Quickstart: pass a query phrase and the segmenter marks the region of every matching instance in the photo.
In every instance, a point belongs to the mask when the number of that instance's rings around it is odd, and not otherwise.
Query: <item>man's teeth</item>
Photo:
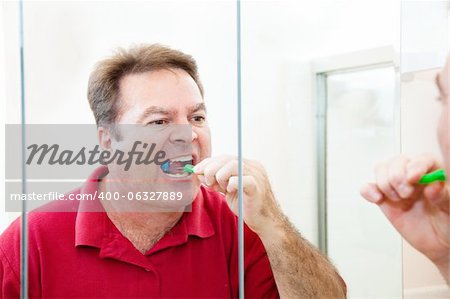
[[[190,155],[184,155],[186,156],[181,156],[173,158],[168,161],[162,165],[161,166],[161,170],[162,168],[164,174],[170,177],[175,178],[180,178],[187,177],[191,175],[190,173],[184,171],[183,167],[188,164],[192,164],[193,162],[193,157]]]
[[[187,156],[177,157],[169,160],[172,162],[187,162],[192,161],[192,156],[188,156],[190,155]]]
[[[169,173],[165,173],[167,176],[175,178],[186,177],[190,175],[190,173],[175,174]]]

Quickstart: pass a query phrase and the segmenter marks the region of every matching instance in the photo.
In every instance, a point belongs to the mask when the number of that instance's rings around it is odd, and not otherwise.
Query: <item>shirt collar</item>
[[[79,206],[75,226],[75,246],[91,246],[101,248],[106,238],[111,238],[111,231],[118,232],[115,228],[111,229],[112,223],[107,216],[101,204],[96,197],[98,190],[98,185],[100,180],[108,171],[107,166],[101,166],[94,171],[78,191],[83,194],[91,194],[94,200],[81,200]],[[167,245],[187,242],[188,235],[197,236],[201,238],[207,238],[211,236],[215,233],[211,218],[206,209],[204,204],[204,188],[202,185],[192,204],[192,212],[186,212],[172,230],[176,231],[179,238],[178,242],[169,242]],[[164,241],[163,237],[160,241]]]
[[[99,179],[106,174],[108,170],[106,166],[102,166],[94,170],[94,171],[88,178],[79,190],[80,194],[88,194],[94,197],[92,201],[80,200],[77,213],[75,225],[75,246],[82,245],[92,246],[100,248],[105,234],[107,232],[106,227],[106,221],[108,218],[101,204],[95,196],[98,191]]]

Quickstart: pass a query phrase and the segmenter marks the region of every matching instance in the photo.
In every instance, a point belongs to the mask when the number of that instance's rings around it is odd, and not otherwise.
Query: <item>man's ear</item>
[[[103,149],[101,150],[110,150],[111,148],[112,138],[113,138],[112,134],[109,129],[101,126],[99,126],[97,130],[97,135],[100,147]]]

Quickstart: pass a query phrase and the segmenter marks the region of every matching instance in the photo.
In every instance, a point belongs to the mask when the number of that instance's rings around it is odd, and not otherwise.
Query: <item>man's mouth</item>
[[[189,164],[193,165],[194,161],[192,156],[191,155],[187,155],[185,156],[181,156],[173,158],[168,160],[160,166],[160,167],[164,174],[165,174],[170,177],[175,178],[189,177],[191,174],[184,171],[184,166]]]

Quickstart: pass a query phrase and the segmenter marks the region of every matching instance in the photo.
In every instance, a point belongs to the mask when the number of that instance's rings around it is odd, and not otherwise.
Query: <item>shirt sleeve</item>
[[[1,298],[20,298],[20,285],[18,277],[14,274],[12,270],[2,256],[1,261],[0,270],[1,292],[2,295]]]
[[[20,249],[16,248],[15,244],[19,236],[15,235],[13,231],[16,231],[15,224],[14,222],[0,237],[0,268],[1,298],[20,298],[20,287],[19,270],[18,268],[20,264]],[[8,257],[8,252],[10,254]]]

